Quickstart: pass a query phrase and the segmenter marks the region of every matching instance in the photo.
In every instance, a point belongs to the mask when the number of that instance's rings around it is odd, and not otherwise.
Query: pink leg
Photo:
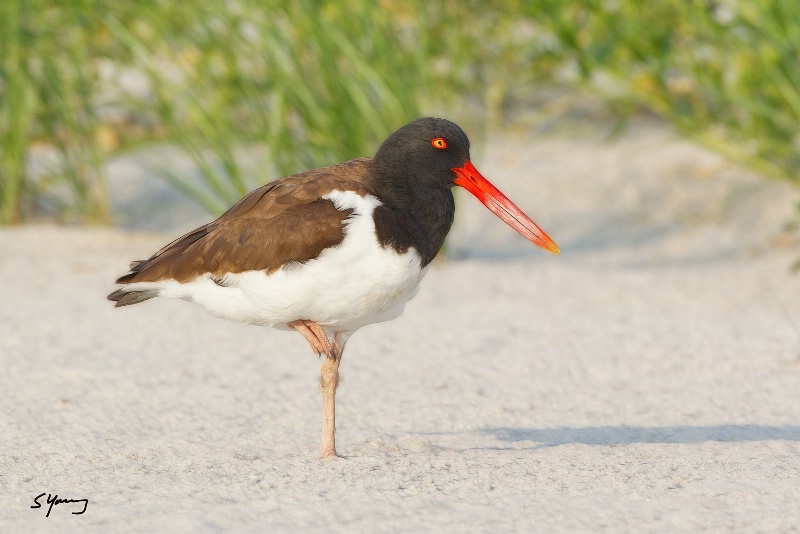
[[[329,358],[334,358],[333,349],[327,335],[322,327],[313,321],[305,320],[297,320],[287,324],[291,327],[295,329],[305,337],[310,344],[312,348],[318,355],[325,354]]]
[[[323,328],[314,322],[306,320],[298,320],[287,324],[305,336],[312,348],[318,354],[325,354],[326,357],[322,363],[320,385],[323,401],[322,441],[319,459],[338,457],[335,447],[335,396],[339,381],[338,370],[346,341],[351,333],[336,332],[333,338],[333,344],[329,340]]]
[[[323,407],[322,438],[320,453],[320,459],[338,456],[335,447],[335,396],[339,381],[338,370],[340,359],[325,358],[322,364],[321,372],[320,387],[322,394]]]
[[[345,343],[350,334],[335,333],[333,343],[334,358],[326,358],[322,365],[321,372],[320,388],[323,396],[323,410],[322,441],[319,459],[338,457],[335,447],[335,396],[339,381],[338,371]]]

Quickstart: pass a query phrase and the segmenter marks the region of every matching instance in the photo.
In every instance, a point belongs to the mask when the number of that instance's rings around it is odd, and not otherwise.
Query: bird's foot
[[[328,337],[323,328],[318,324],[309,320],[297,320],[288,323],[288,326],[293,328],[303,335],[307,340],[315,352],[319,355],[325,354],[327,357],[335,360],[337,352]]]
[[[335,448],[327,448],[320,451],[319,458],[320,460],[335,459],[341,459],[345,458],[341,456],[336,452]]]

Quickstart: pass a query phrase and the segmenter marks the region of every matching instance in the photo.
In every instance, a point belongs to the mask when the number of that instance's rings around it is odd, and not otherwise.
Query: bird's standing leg
[[[338,369],[340,361],[340,357],[336,358],[329,358],[325,357],[321,369],[320,389],[322,393],[323,412],[322,431],[322,439],[319,459],[338,456],[335,449],[335,395],[338,384]]]
[[[333,357],[326,357],[322,364],[320,386],[323,399],[323,410],[322,441],[320,453],[320,459],[338,456],[335,447],[335,395],[339,380],[338,370],[346,341],[350,334],[348,333],[337,332],[334,336],[332,349]]]
[[[322,393],[323,403],[322,441],[320,455],[320,459],[338,456],[335,449],[335,395],[339,380],[338,370],[346,341],[353,332],[338,332],[334,334],[332,344],[323,328],[315,322],[307,320],[298,320],[287,324],[305,336],[315,353],[326,355],[321,368],[320,388]]]

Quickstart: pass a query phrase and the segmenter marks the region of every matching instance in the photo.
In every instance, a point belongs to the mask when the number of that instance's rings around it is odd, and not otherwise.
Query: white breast
[[[419,255],[412,247],[401,255],[390,247],[383,248],[377,240],[372,212],[382,203],[372,195],[362,197],[353,192],[336,190],[322,198],[330,199],[339,210],[352,209],[354,213],[345,221],[344,238],[340,245],[323,250],[317,258],[304,263],[285,266],[271,274],[261,271],[226,274],[223,278],[225,286],[217,285],[209,275],[201,276],[191,282],[182,284],[172,281],[153,284],[131,284],[131,289],[158,288],[161,296],[185,299],[198,303],[214,315],[237,321],[281,327],[292,321],[306,319],[335,330],[354,330],[368,324],[394,319],[402,313],[405,303],[416,294],[419,283],[428,268],[421,268]]]

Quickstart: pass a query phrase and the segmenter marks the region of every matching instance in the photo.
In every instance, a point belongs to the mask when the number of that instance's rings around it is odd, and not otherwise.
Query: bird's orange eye
[[[447,148],[447,143],[445,139],[441,137],[438,137],[431,140],[431,143],[435,148],[444,150],[443,149]]]

